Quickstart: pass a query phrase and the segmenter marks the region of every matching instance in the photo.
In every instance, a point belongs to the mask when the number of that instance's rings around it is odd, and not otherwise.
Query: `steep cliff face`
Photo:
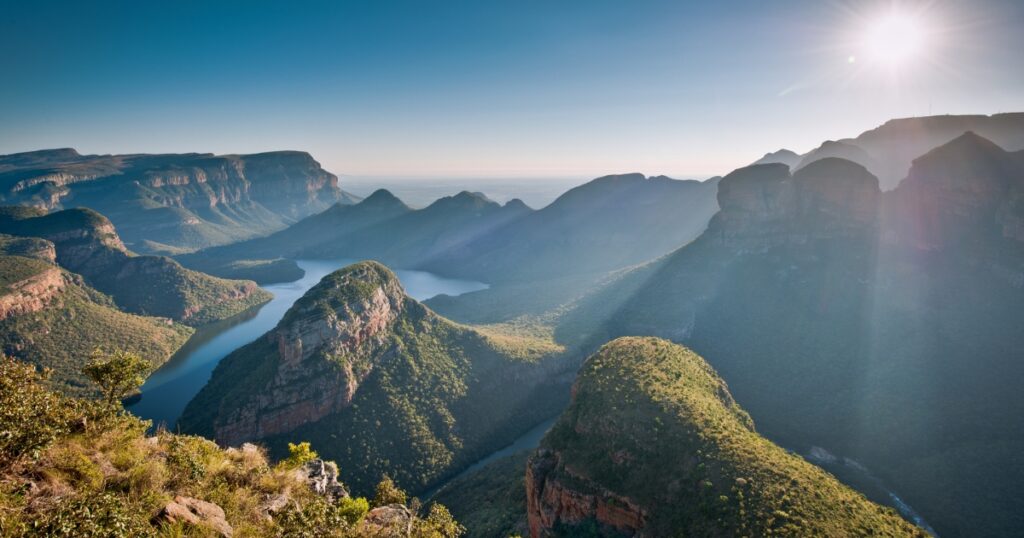
[[[877,179],[861,166],[850,161],[830,157],[813,161],[791,175],[788,166],[780,164],[753,165],[730,173],[719,182],[718,201],[721,210],[712,218],[707,234],[723,245],[743,251],[761,251],[784,244],[805,243],[810,240],[857,236],[872,232],[878,216],[880,197]]]
[[[55,261],[63,268],[83,276],[90,285],[112,296],[119,307],[134,313],[166,317],[193,325],[198,325],[233,315],[269,299],[270,295],[251,281],[234,281],[219,279],[185,268],[169,258],[153,256],[136,256],[126,249],[112,223],[102,215],[87,209],[66,210],[48,214],[26,213],[21,210],[0,209],[0,231],[47,243],[50,247],[40,244],[38,248],[52,248]]]
[[[56,264],[56,252],[55,245],[51,242],[40,238],[24,237],[17,237],[4,234],[0,234],[0,254],[4,255],[21,256],[41,260],[52,264]]]
[[[274,331],[263,337],[275,348],[278,359],[273,377],[248,402],[244,402],[215,425],[215,438],[224,444],[234,445],[247,440],[263,438],[290,431],[348,407],[360,385],[373,370],[375,362],[390,353],[392,326],[406,307],[404,293],[395,279],[386,274],[383,266],[363,264],[346,273],[331,275],[311,291],[315,300],[298,302]]]
[[[508,442],[560,409],[576,362],[558,347],[546,342],[504,335],[496,337],[448,321],[405,295],[395,275],[377,262],[361,262],[328,275],[293,306],[274,330],[222,360],[208,383],[186,409],[178,424],[183,430],[208,435],[225,444],[260,439],[275,451],[296,440],[310,440],[320,453],[352,471],[352,487],[365,492],[385,473],[416,494]]]
[[[162,155],[80,155],[73,150],[48,150],[0,157],[0,200],[10,204],[24,204],[51,210],[72,207],[91,207],[109,216],[134,250],[174,252],[234,241],[273,231],[337,203],[351,203],[355,199],[338,188],[337,177],[324,170],[308,153],[292,151],[273,152],[251,155],[174,154]]]
[[[816,535],[839,536],[879,533],[890,536],[925,536],[924,532],[837,482],[831,475],[765,440],[755,432],[750,418],[732,398],[723,380],[695,353],[667,341],[650,338],[621,338],[605,345],[585,363],[574,386],[572,403],[547,435],[526,470],[527,515],[532,538],[588,532],[609,536],[715,536]]]
[[[64,275],[58,268],[41,264],[32,264],[28,259],[20,263],[39,270],[32,274],[17,274],[23,272],[14,270],[9,264],[4,263],[4,278],[6,286],[0,293],[0,321],[12,316],[37,312],[45,307],[64,290],[66,284]]]
[[[933,249],[961,246],[969,242],[1009,240],[1008,246],[1019,246],[1024,238],[1021,234],[1021,202],[1024,198],[1024,160],[1019,153],[1009,153],[989,140],[969,132],[915,160],[908,176],[892,194],[892,218],[895,230],[901,237],[918,248]]]
[[[969,133],[920,157],[902,186],[879,196],[873,181],[853,165],[840,162],[808,177],[828,160],[814,162],[788,178],[783,168],[749,167],[721,180],[720,211],[703,237],[666,257],[632,271],[577,304],[556,335],[588,334],[592,346],[621,335],[654,335],[684,343],[708,357],[767,434],[800,451],[819,445],[863,463],[901,495],[915,500],[914,507],[943,536],[1004,535],[1022,523],[1008,497],[1022,478],[991,457],[989,450],[1018,450],[1024,439],[1013,425],[1024,407],[1015,384],[1023,366],[1005,351],[1023,345],[1017,314],[1024,306],[1024,251],[1017,234],[1021,204],[1021,157]]]
[[[52,370],[51,383],[65,392],[80,395],[92,395],[96,391],[81,371],[90,353],[98,347],[123,349],[138,353],[156,366],[164,362],[191,334],[191,329],[162,318],[138,316],[119,311],[106,296],[89,287],[81,276],[66,271],[46,261],[20,256],[0,255],[0,353]]]

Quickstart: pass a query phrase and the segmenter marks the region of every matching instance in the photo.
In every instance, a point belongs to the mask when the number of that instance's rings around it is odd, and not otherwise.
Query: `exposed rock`
[[[550,450],[541,449],[531,458],[527,467],[526,481],[528,522],[531,536],[535,538],[553,536],[552,529],[561,524],[573,525],[591,520],[622,535],[632,536],[638,533],[644,526],[646,515],[644,510],[633,501],[606,490],[583,491],[578,487],[569,487],[553,476],[552,471],[559,467],[560,459],[557,453]],[[581,480],[576,484],[585,483],[592,487],[588,480]]]
[[[398,536],[409,536],[415,516],[409,508],[401,504],[391,504],[372,509],[365,515],[362,525],[362,532],[370,536],[391,535],[396,532]]]
[[[176,496],[174,500],[166,505],[153,519],[154,525],[171,524],[182,524],[206,528],[215,532],[220,536],[230,538],[233,534],[233,530],[230,524],[226,521],[223,509],[216,504],[189,497]]]
[[[375,360],[382,360],[390,345],[385,337],[390,326],[405,306],[404,293],[396,278],[383,265],[367,263],[332,278],[336,273],[326,278],[306,295],[317,300],[299,300],[274,330],[264,337],[271,342],[280,359],[273,377],[251,402],[215,425],[216,439],[223,444],[233,444],[285,432],[343,409],[349,405],[363,380],[372,372]]]
[[[321,459],[315,459],[304,464],[296,473],[302,477],[308,484],[312,491],[333,501],[345,497],[349,495],[346,489],[338,480],[338,470],[337,465],[333,462],[326,462]]]
[[[60,269],[53,267],[45,270],[28,278],[8,285],[7,289],[0,297],[0,321],[12,316],[34,312],[41,310],[64,290],[67,282]]]
[[[56,251],[53,243],[44,239],[31,237],[16,237],[0,234],[0,253],[8,255],[14,255],[38,259],[52,264],[56,264]]]
[[[814,239],[855,236],[873,232],[880,207],[880,192],[876,178],[858,164],[838,158],[826,158],[812,162],[792,175],[784,164],[766,164],[749,166],[730,173],[719,184],[718,199],[720,210],[708,226],[709,235],[718,243],[742,251],[762,251],[773,246],[806,242]]]

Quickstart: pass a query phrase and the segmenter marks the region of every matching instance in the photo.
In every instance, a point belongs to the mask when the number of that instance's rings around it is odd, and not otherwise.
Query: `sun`
[[[923,20],[911,14],[896,12],[890,12],[870,22],[865,30],[861,45],[861,54],[865,60],[894,68],[904,66],[922,54],[927,44],[927,29]]]

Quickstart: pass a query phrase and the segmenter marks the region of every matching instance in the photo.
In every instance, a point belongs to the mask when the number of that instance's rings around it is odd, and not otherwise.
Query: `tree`
[[[405,504],[407,499],[406,493],[395,484],[391,478],[385,475],[377,486],[374,498],[372,502],[372,506],[377,507],[392,504]]]
[[[145,377],[150,368],[149,363],[137,354],[121,350],[110,353],[97,349],[91,354],[90,359],[83,369],[84,373],[99,387],[105,402],[112,409],[117,407],[121,399],[138,390],[145,381]]]
[[[318,453],[311,449],[311,444],[307,441],[296,444],[288,442],[289,456],[286,461],[288,466],[297,468],[308,462],[318,458]]]

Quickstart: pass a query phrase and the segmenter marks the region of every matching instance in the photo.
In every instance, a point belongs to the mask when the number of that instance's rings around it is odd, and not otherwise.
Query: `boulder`
[[[222,537],[230,538],[233,534],[233,530],[230,524],[226,521],[223,509],[216,504],[190,497],[176,496],[174,500],[166,505],[152,520],[153,525],[176,524],[180,523],[186,526],[201,527],[212,530]]]

